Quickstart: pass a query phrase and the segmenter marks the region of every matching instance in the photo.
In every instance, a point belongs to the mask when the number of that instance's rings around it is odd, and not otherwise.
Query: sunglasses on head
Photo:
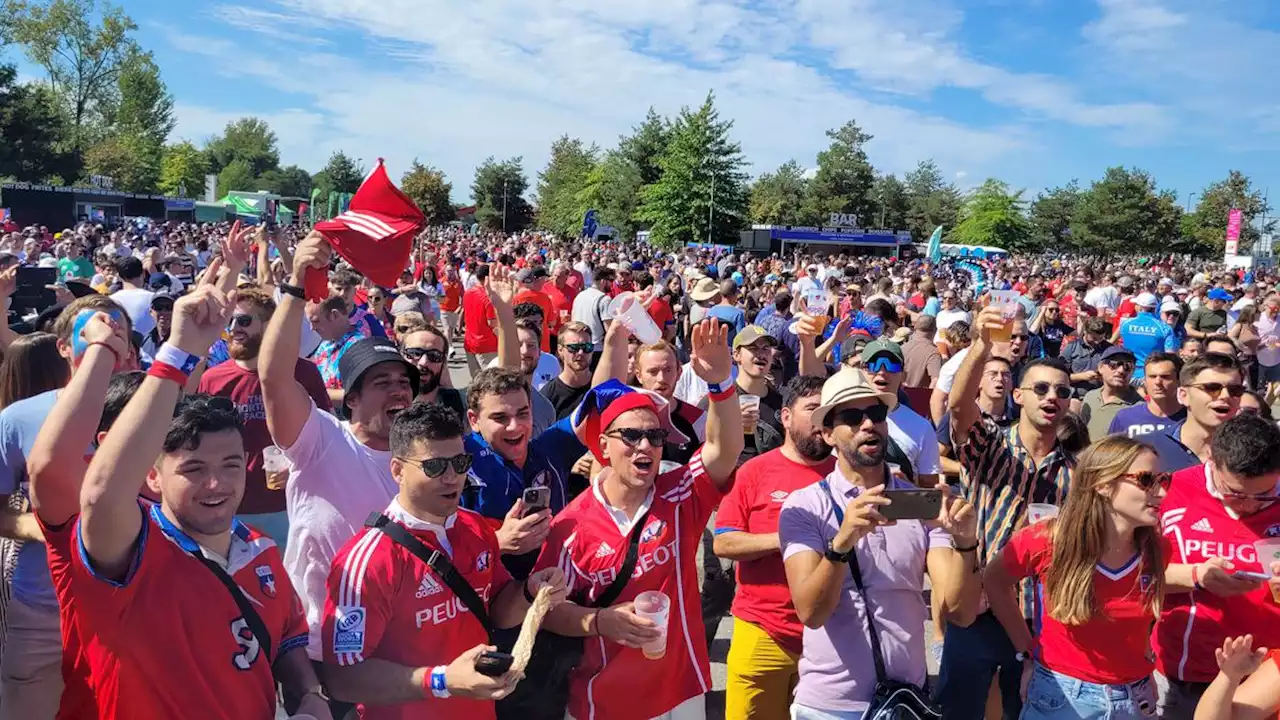
[[[1232,398],[1240,398],[1246,391],[1246,387],[1242,384],[1228,383],[1208,382],[1206,383],[1191,384],[1190,387],[1195,387],[1212,396],[1219,396],[1224,389]]]
[[[1066,400],[1070,398],[1073,392],[1071,387],[1066,385],[1053,385],[1047,382],[1041,381],[1027,387],[1019,388],[1023,390],[1030,390],[1037,396],[1042,398],[1046,396],[1051,392],[1060,400]]]
[[[428,478],[437,478],[443,475],[450,466],[456,474],[464,474],[469,470],[472,464],[472,455],[464,453],[456,456],[444,458],[433,458],[421,460],[416,460],[405,458],[399,458],[401,461],[419,468]]]
[[[248,328],[252,323],[254,319],[253,316],[246,314],[236,314],[231,316],[229,323],[229,328]]]
[[[565,350],[572,354],[592,352],[594,347],[593,343],[586,342],[588,343],[568,343],[563,346]]]
[[[883,423],[887,418],[889,411],[889,407],[882,402],[867,408],[846,408],[835,413],[833,426],[838,425],[860,426],[865,419],[869,419],[874,423]]]
[[[405,358],[413,363],[425,358],[428,362],[437,363],[443,362],[445,358],[445,353],[439,349],[416,348],[405,348],[402,353]]]
[[[1144,491],[1149,492],[1157,487],[1168,489],[1171,479],[1171,473],[1163,472],[1143,471],[1139,472],[1125,473],[1119,476],[1119,480],[1139,487]]]
[[[664,428],[643,429],[635,428],[621,428],[606,433],[607,436],[619,439],[628,447],[637,448],[642,440],[647,439],[652,447],[664,447],[670,432]]]
[[[898,373],[903,371],[903,364],[891,358],[883,357],[877,357],[865,364],[865,368],[871,372],[878,372],[882,371],[892,373]]]

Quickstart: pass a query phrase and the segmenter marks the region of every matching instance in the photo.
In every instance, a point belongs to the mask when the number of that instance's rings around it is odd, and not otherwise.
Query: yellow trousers
[[[730,647],[727,658],[727,679],[725,720],[774,720],[787,718],[793,692],[798,680],[798,655],[783,649],[760,627],[735,617]]]

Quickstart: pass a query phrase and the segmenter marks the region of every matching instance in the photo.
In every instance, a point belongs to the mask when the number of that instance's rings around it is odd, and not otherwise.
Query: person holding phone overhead
[[[797,615],[804,626],[799,679],[790,717],[794,720],[819,719],[857,720],[874,708],[878,685],[886,681],[910,684],[919,695],[927,673],[923,627],[930,613],[922,597],[924,573],[929,573],[934,593],[942,594],[942,610],[961,624],[971,622],[981,595],[977,571],[977,518],[970,503],[952,495],[946,486],[933,492],[940,498],[936,518],[924,519],[921,513],[889,512],[895,491],[922,491],[893,476],[885,460],[888,414],[898,403],[895,395],[872,386],[859,371],[845,368],[826,381],[812,421],[838,457],[835,469],[817,483],[790,493],[779,516],[778,530],[786,577]],[[895,523],[886,520],[886,513],[904,518]],[[882,664],[885,677],[873,670]]]
[[[1159,471],[1155,453],[1139,441],[1121,436],[1109,436],[1088,447],[1079,457],[1070,494],[1057,517],[1020,529],[986,567],[983,582],[991,609],[1011,639],[1022,667],[1023,720],[1056,718],[1124,720],[1151,717],[1155,711],[1157,694],[1147,632],[1161,608],[1168,557],[1159,529],[1160,505],[1171,477]],[[1023,617],[1017,597],[1016,583],[1027,577],[1036,578],[1042,590],[1043,611],[1040,632],[1035,637]]]

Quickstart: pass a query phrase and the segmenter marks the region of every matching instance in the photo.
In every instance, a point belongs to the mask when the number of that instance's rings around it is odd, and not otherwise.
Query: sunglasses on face
[[[648,440],[650,445],[656,448],[664,446],[669,436],[668,430],[664,428],[643,429],[633,428],[621,428],[605,434],[606,436],[620,439],[628,448],[638,448],[642,440]]]
[[[592,352],[594,347],[593,343],[569,343],[562,346],[571,354],[586,353]]]
[[[833,425],[848,425],[854,427],[860,426],[866,418],[877,424],[882,423],[887,419],[889,407],[881,402],[875,405],[867,408],[847,408],[836,413]]]
[[[1118,480],[1137,486],[1147,493],[1158,487],[1168,489],[1171,479],[1171,473],[1165,472],[1142,471],[1140,472],[1126,473],[1119,476]]]
[[[1244,384],[1231,384],[1212,382],[1207,383],[1191,384],[1190,387],[1197,388],[1210,395],[1217,397],[1225,390],[1231,398],[1240,398],[1246,391]]]
[[[1132,362],[1120,360],[1110,360],[1105,362],[1105,365],[1113,369],[1122,370],[1129,370],[1133,369],[1134,365]]]
[[[882,371],[890,373],[898,373],[903,371],[903,364],[890,358],[882,357],[873,358],[873,359],[865,365],[866,369],[871,372],[878,372]]]
[[[444,361],[445,357],[445,353],[439,349],[416,348],[405,348],[401,354],[408,360],[415,363],[424,358],[429,362],[434,363],[439,363]]]
[[[437,478],[442,476],[451,466],[455,474],[464,474],[469,470],[472,464],[472,456],[466,453],[446,458],[433,458],[421,460],[415,460],[404,458],[398,458],[403,462],[419,468],[429,478]]]
[[[254,319],[253,316],[245,314],[236,314],[231,316],[229,323],[229,328],[238,328],[247,329],[252,323]],[[172,307],[168,311],[172,312]]]
[[[1026,333],[1015,333],[1010,335],[1011,341],[1016,340],[1027,341],[1030,336]]]
[[[1023,390],[1029,390],[1037,396],[1043,398],[1052,392],[1058,400],[1066,400],[1070,398],[1072,394],[1072,387],[1065,385],[1052,385],[1047,382],[1037,382],[1030,386],[1021,388]]]

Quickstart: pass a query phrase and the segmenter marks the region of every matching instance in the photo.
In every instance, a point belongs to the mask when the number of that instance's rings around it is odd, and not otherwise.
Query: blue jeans
[[[1022,720],[1070,719],[1075,720],[1142,720],[1155,717],[1157,702],[1156,685],[1150,677],[1125,685],[1106,685],[1088,682],[1055,672],[1037,664],[1033,672],[1027,694],[1027,701],[1022,714]]]
[[[988,611],[978,616],[969,627],[960,627],[948,624],[945,631],[941,664],[934,699],[942,707],[945,720],[971,720],[984,717],[988,694],[993,678],[998,676],[1003,706],[1003,720],[1016,720],[1021,712],[1020,688],[1022,665],[1015,657],[1016,652],[1003,628],[993,614]]]

